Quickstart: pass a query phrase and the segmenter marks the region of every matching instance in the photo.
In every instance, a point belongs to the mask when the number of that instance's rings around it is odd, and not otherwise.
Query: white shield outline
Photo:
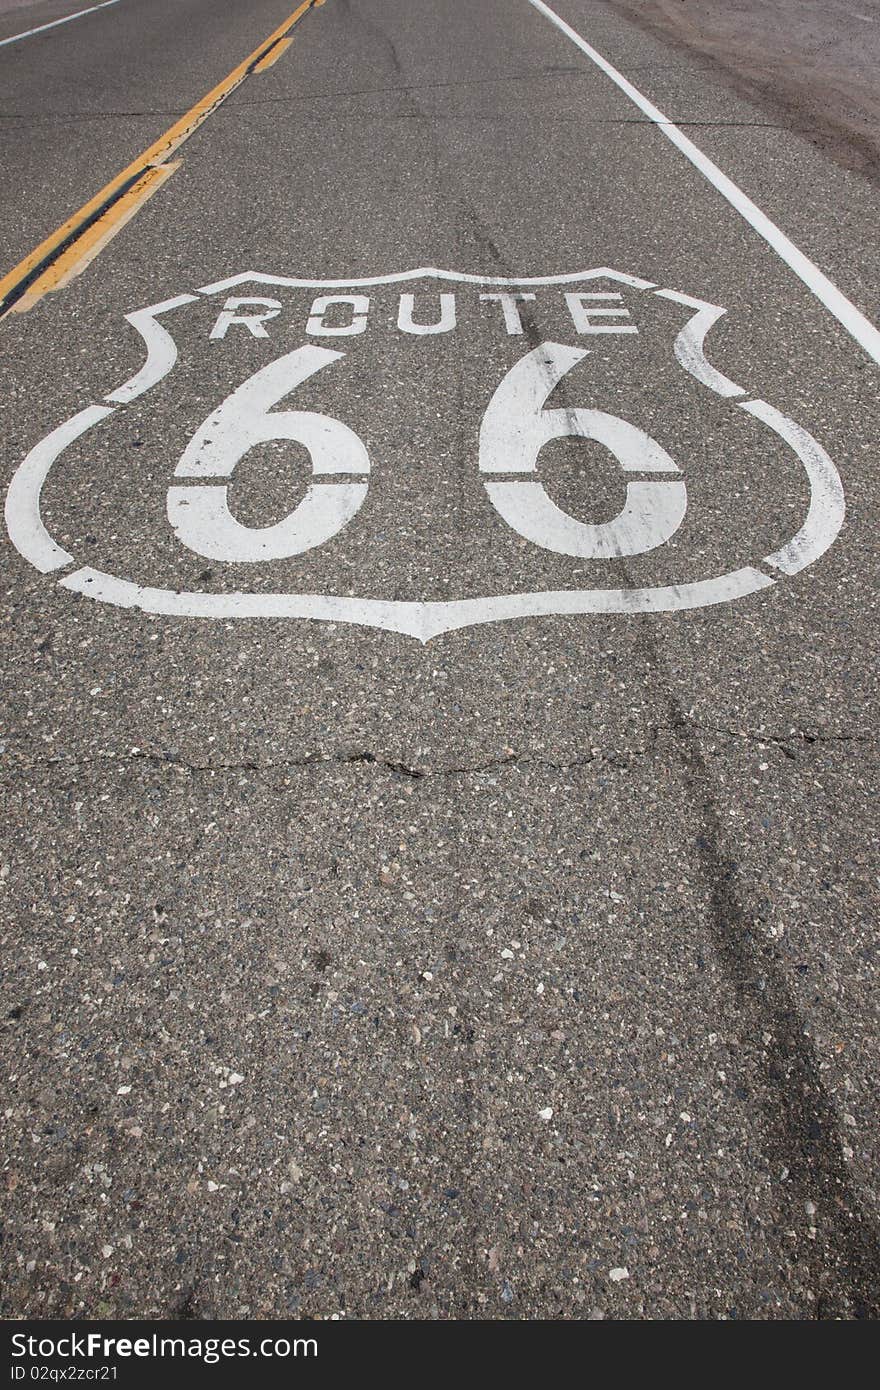
[[[417,638],[422,644],[443,633],[475,625],[527,617],[671,612],[721,604],[774,586],[778,577],[795,575],[818,559],[834,542],[844,521],[845,501],[841,479],[831,459],[807,431],[763,400],[755,399],[710,364],[703,350],[709,329],[727,312],[724,308],[634,276],[603,267],[577,273],[517,279],[490,277],[426,268],[361,279],[322,281],[246,272],[127,314],[124,318],[142,336],[148,356],[137,374],[104,398],[106,405],[91,405],[75,414],[36,445],[17,468],[7,494],[5,513],[8,534],[19,553],[40,572],[47,574],[76,564],[75,559],[52,539],[41,520],[39,498],[51,468],[67,447],[101,421],[152,389],[169,374],[179,357],[175,341],[159,317],[205,297],[215,297],[244,284],[313,289],[343,290],[429,279],[514,289],[609,279],[695,310],[675,338],[674,353],[681,366],[702,385],[761,421],[787,444],[803,465],[810,485],[810,503],[802,527],[785,545],[759,562],[777,574],[750,565],[708,579],[675,585],[630,589],[564,590],[499,595],[458,600],[411,602],[312,594],[183,592],[145,586],[85,566],[56,581],[65,589],[99,601],[152,614],[190,618],[298,618],[379,628]]]

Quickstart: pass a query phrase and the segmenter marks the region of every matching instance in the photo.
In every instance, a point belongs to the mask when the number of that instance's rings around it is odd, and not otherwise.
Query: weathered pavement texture
[[[813,294],[604,74],[527,0],[332,0],[304,15],[277,63],[243,83],[178,152],[179,169],[70,285],[0,322],[4,485],[41,439],[138,373],[146,348],[125,314],[190,294],[161,319],[179,354],[163,379],[68,443],[42,487],[42,524],[70,563],[44,573],[7,541],[3,554],[3,1292],[4,1316],[460,1318],[851,1318],[878,1313],[877,908],[878,904],[877,367]],[[283,23],[292,0],[126,0],[0,50],[3,274]],[[600,0],[559,0],[558,13],[668,115],[875,322],[878,318],[877,186],[712,64]],[[174,473],[199,426],[252,375],[304,347],[337,354],[268,409],[338,421],[362,443],[371,471],[338,478],[360,509],[325,545],[257,560],[182,542],[165,509],[174,484],[185,529],[200,482]],[[534,482],[521,432],[482,457],[519,473],[479,472],[481,421],[506,374],[547,342],[580,353],[546,402],[557,434],[540,450],[540,483],[586,537],[624,508],[628,476],[602,444],[578,436],[578,410],[627,420],[662,448],[687,484],[687,514],[666,541],[640,554],[566,554],[530,539],[500,516],[486,484]],[[282,523],[312,483],[302,418],[280,442],[205,430],[202,447],[241,454],[226,482],[235,538]],[[804,524],[811,488],[793,449],[736,401],[764,400],[816,439],[842,480],[847,516],[826,552],[792,575],[765,564]],[[487,597],[675,589],[745,568],[775,582],[709,606],[646,612],[640,602],[492,618]],[[742,395],[721,395],[684,368],[673,345],[695,310],[650,285],[726,308],[705,339],[706,358]],[[79,7],[40,2],[0,13],[0,40]],[[564,278],[505,306],[479,281]],[[278,616],[271,595],[333,597],[323,617]],[[439,323],[442,293],[455,298],[455,328],[431,335],[400,330],[409,293],[414,323]],[[219,321],[228,297],[270,300],[258,325]],[[678,474],[644,471],[650,510],[678,495]],[[90,577],[64,588],[83,568],[136,586],[134,607]],[[450,630],[417,626],[467,600],[469,617]],[[576,323],[564,293],[619,315]],[[328,281],[359,302],[314,311]],[[389,279],[428,266],[471,279]],[[217,595],[203,617],[181,611],[191,594]],[[630,278],[578,279],[598,267]]]

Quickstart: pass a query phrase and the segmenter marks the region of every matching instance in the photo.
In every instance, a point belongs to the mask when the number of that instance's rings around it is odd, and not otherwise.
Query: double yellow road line
[[[78,275],[178,167],[170,158],[219,106],[251,75],[267,70],[290,45],[289,32],[309,9],[322,5],[325,0],[305,0],[266,40],[149,147],[0,280],[0,320],[8,313],[25,311],[47,293],[61,288]]]

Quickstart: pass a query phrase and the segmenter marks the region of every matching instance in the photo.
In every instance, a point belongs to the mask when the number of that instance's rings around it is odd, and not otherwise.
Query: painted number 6
[[[540,449],[551,440],[574,436],[595,442],[607,448],[626,472],[680,473],[670,456],[649,435],[620,418],[592,409],[543,409],[545,400],[567,372],[586,356],[585,350],[546,341],[513,366],[497,388],[485,413],[480,433],[480,469],[483,474],[536,474]],[[596,524],[585,524],[558,508],[539,481],[528,479],[484,482],[487,492],[497,511],[513,529],[533,544],[564,555],[589,559],[604,559],[642,554],[667,542],[682,523],[687,506],[685,483],[680,480],[628,481],[624,508],[612,520]]]
[[[331,539],[349,523],[366,499],[367,481],[326,482],[322,479],[335,475],[367,475],[371,469],[364,444],[349,427],[330,417],[307,411],[271,412],[271,408],[302,382],[344,355],[321,347],[303,345],[254,374],[211,414],[191,439],[174,473],[177,478],[229,478],[244,455],[261,443],[282,440],[299,442],[310,452],[313,480],[300,504],[281,522],[261,528],[247,527],[235,519],[229,510],[226,485],[215,483],[168,488],[167,515],[179,540],[194,552],[211,559],[234,562],[253,562],[286,558],[312,549]]]

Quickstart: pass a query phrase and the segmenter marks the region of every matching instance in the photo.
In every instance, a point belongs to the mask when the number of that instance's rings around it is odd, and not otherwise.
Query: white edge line
[[[533,7],[553,24],[573,43],[626,95],[767,243],[829,311],[874,362],[880,364],[880,332],[842,293],[747,196],[741,189],[644,95],[542,0],[527,0]]]
[[[0,40],[0,48],[17,42],[45,31],[51,29],[119,3],[119,0],[102,0],[102,2],[56,20],[36,27],[5,39]]]

